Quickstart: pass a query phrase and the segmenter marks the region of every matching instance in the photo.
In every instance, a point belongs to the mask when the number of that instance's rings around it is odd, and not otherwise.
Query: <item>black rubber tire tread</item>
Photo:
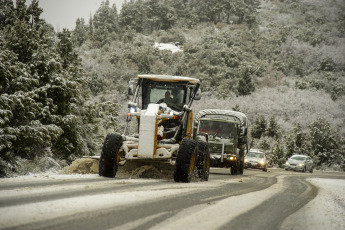
[[[121,135],[115,134],[108,134],[104,142],[102,151],[99,163],[99,174],[100,176],[113,178],[117,175],[116,174],[118,167],[118,162],[116,162],[116,158],[118,157],[120,147],[122,146],[122,142],[123,142]]]
[[[183,182],[187,183],[191,182],[193,175],[193,174],[196,170],[197,154],[198,154],[197,143],[196,141],[192,139],[188,139],[184,138],[180,146],[176,160],[176,162],[174,172],[174,181],[177,182]],[[195,154],[195,159],[193,167],[191,164],[192,164],[193,157]],[[194,170],[190,174],[190,170],[191,166],[192,166]]]
[[[199,139],[198,144],[198,158],[197,162],[198,176],[199,177],[201,181],[208,181],[209,177],[210,165],[210,159],[209,146],[207,142],[201,141]]]
[[[244,150],[241,149],[240,151],[240,155],[238,160],[237,161],[237,165],[236,174],[239,175],[243,175],[244,167]]]
[[[234,165],[230,167],[230,171],[231,175],[237,175],[237,167],[238,166]]]
[[[267,164],[263,169],[264,172],[267,172]]]

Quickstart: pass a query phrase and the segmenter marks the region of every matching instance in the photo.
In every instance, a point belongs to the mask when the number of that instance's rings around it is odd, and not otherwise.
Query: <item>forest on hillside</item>
[[[105,135],[112,132],[122,132],[127,100],[127,82],[137,75],[146,73],[178,75],[199,78],[202,82],[202,100],[194,104],[194,111],[209,108],[232,109],[246,113],[251,122],[250,133],[251,147],[263,150],[267,153],[272,165],[281,166],[289,156],[295,153],[310,155],[319,169],[345,170],[345,3],[341,0],[137,0],[126,1],[119,10],[107,0],[102,2],[95,14],[87,21],[83,18],[77,18],[75,30],[57,32],[39,16],[43,12],[36,0],[27,5],[25,0],[1,0],[0,15],[0,177],[61,168],[84,155],[99,155]],[[156,48],[155,43],[172,43],[181,47],[184,52],[173,52]]]

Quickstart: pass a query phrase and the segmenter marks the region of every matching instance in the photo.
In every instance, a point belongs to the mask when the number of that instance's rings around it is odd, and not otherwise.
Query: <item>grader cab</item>
[[[140,162],[145,164],[149,164],[153,162],[168,165],[174,168],[174,180],[177,182],[190,182],[194,178],[199,178],[202,180],[208,180],[209,168],[209,161],[208,146],[206,142],[193,139],[192,127],[193,125],[193,114],[191,106],[193,101],[200,99],[199,89],[200,85],[200,81],[194,78],[165,75],[140,75],[129,82],[128,94],[133,96],[132,100],[128,103],[128,114],[125,128],[123,134],[108,134],[105,140],[100,158],[99,171],[99,176],[110,177],[115,177],[117,172],[118,167],[123,165],[127,162]]]

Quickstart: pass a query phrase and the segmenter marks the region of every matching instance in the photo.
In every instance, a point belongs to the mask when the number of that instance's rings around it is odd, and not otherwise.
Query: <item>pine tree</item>
[[[286,158],[290,158],[292,155],[296,153],[296,148],[294,136],[295,135],[291,134],[290,135],[286,137],[285,141],[286,151]]]
[[[331,128],[329,123],[323,119],[318,119],[311,124],[310,123],[309,130],[310,141],[312,148],[312,154],[318,158],[318,165],[325,164],[329,166],[334,163],[340,163],[342,158],[344,160],[344,153],[339,152],[339,148],[341,144],[341,140],[335,133]]]
[[[250,75],[249,69],[247,68],[245,68],[242,72],[241,77],[239,81],[237,89],[239,97],[240,96],[248,95],[255,90],[255,86]]]
[[[271,155],[272,155],[272,159],[273,163],[278,164],[279,167],[282,167],[286,160],[286,158],[284,154],[284,149],[282,144],[278,141],[273,148]]]
[[[135,3],[128,3],[123,5],[121,11],[119,19],[119,25],[122,29],[127,30],[132,30],[132,29],[141,34],[144,30],[144,22],[148,20],[146,20],[146,15],[142,1],[138,1],[134,4]]]
[[[262,115],[255,120],[252,130],[251,134],[253,138],[255,138],[259,139],[263,136],[266,131],[267,123],[264,116]]]
[[[92,38],[94,33],[94,27],[93,20],[93,16],[90,14],[89,22],[88,27],[88,31],[89,37],[92,41],[94,39]]]
[[[0,20],[0,47],[0,79],[1,85],[0,92],[0,174],[5,175],[5,169],[1,167],[6,165],[15,169],[18,157],[32,160],[49,154],[57,158],[70,160],[75,156],[83,153],[82,149],[86,147],[80,134],[82,121],[79,115],[83,96],[83,85],[85,81],[78,57],[73,53],[73,49],[68,31],[59,34],[60,42],[56,44],[48,25],[40,17],[42,10],[38,5],[38,1],[34,0],[27,7],[24,0],[17,0],[16,8],[10,0],[1,5],[1,12],[5,14],[6,20]]]
[[[89,32],[87,26],[86,27],[84,18],[78,18],[76,21],[76,26],[72,34],[73,34],[72,38],[73,44],[77,46],[81,46],[88,38],[88,34]],[[91,24],[92,26],[92,21]]]
[[[107,43],[109,39],[109,34],[114,33],[118,31],[118,18],[116,6],[114,3],[112,7],[110,7],[110,5],[109,0],[104,1],[103,0],[100,6],[94,15],[93,20],[93,39],[98,42],[100,46],[101,46]]]
[[[275,116],[271,116],[271,118],[270,118],[267,130],[267,135],[270,137],[278,137],[278,133],[279,127],[277,122]]]

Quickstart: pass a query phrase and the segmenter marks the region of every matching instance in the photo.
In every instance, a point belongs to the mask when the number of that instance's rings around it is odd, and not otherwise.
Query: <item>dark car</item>
[[[264,153],[258,150],[250,150],[246,156],[245,155],[244,166],[245,170],[247,168],[261,169],[266,172],[267,172],[267,168],[268,162]]]
[[[286,171],[287,170],[301,171],[304,172],[309,171],[311,174],[313,171],[314,165],[312,160],[311,157],[304,155],[293,155],[293,156],[289,158],[286,162],[284,166]]]

